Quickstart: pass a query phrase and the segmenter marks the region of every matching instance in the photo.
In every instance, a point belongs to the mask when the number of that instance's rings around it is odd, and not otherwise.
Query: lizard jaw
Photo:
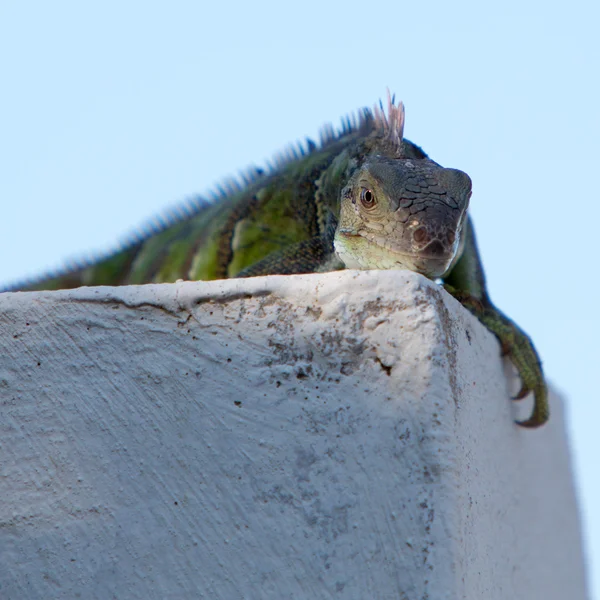
[[[454,254],[441,251],[441,244],[434,242],[420,251],[405,252],[385,246],[377,239],[367,239],[364,235],[347,230],[339,229],[336,233],[334,240],[334,247],[337,255],[347,268],[358,269],[405,269],[417,272],[431,278],[441,277],[446,273],[454,258]]]

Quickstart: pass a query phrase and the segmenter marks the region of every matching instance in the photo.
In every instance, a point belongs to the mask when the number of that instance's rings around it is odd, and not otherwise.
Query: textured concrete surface
[[[529,401],[510,403],[509,394],[519,388],[509,364],[500,359],[497,341],[441,289],[420,276],[406,272],[345,272],[333,274],[118,288],[92,288],[66,292],[0,294],[0,599],[101,598],[135,599],[172,598],[249,599],[318,598],[433,600],[454,599],[584,599],[585,587],[578,518],[560,402],[553,398],[551,423],[538,431],[521,430],[512,420],[529,412]]]

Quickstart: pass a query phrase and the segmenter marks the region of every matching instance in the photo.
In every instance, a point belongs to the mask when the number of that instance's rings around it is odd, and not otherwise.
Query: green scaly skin
[[[479,319],[500,341],[503,354],[509,356],[521,376],[522,386],[516,400],[534,392],[535,404],[531,418],[517,423],[525,427],[538,427],[549,419],[547,392],[539,358],[529,337],[492,304],[487,293],[484,273],[467,209],[471,192],[471,180],[461,171],[444,168],[429,159],[421,149],[402,137],[404,111],[389,98],[387,116],[382,109],[364,110],[358,119],[346,120],[339,134],[328,128],[319,147],[309,141],[307,148],[294,151],[267,173],[255,170],[243,185],[230,184],[212,201],[200,201],[184,216],[173,219],[101,260],[21,286],[13,286],[5,290],[53,290],[89,285],[123,285],[266,275],[320,272],[342,268],[406,268],[435,279],[441,279],[446,290]]]

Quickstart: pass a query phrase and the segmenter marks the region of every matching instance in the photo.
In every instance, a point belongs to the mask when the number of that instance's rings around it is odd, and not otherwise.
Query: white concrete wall
[[[237,599],[509,599],[578,600],[586,597],[578,516],[560,401],[552,397],[552,421],[539,431],[515,427],[513,418],[528,414],[529,405],[511,403],[508,394],[518,388],[493,336],[441,289],[420,276],[406,272],[345,272],[322,275],[0,295],[0,598]]]

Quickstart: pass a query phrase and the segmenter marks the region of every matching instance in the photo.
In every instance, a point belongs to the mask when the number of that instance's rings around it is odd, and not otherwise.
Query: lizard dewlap
[[[104,257],[12,289],[32,290],[69,288],[85,285],[120,285],[280,274],[310,273],[345,268],[372,269],[408,269],[442,281],[446,290],[467,308],[499,339],[503,353],[509,356],[519,372],[523,384],[518,399],[533,391],[535,399],[533,414],[519,425],[535,428],[548,420],[547,391],[538,355],[529,337],[492,304],[487,292],[484,273],[468,211],[472,181],[462,170],[445,168],[428,158],[421,148],[403,138],[404,108],[388,95],[387,112],[380,103],[373,110],[363,109],[357,116],[345,119],[341,129],[325,128],[318,145],[310,141],[289,151],[268,170],[251,170],[242,182],[228,182],[212,200],[199,198]]]

